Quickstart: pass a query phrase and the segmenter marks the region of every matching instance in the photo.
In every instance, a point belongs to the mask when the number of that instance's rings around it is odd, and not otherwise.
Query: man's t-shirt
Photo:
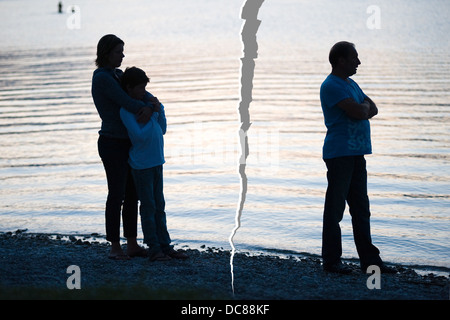
[[[330,74],[321,85],[320,92],[320,97],[327,133],[324,141],[323,150],[323,159],[329,159],[338,157],[370,154],[372,153],[370,133],[370,125],[369,120],[357,120],[349,117],[346,112],[336,105],[341,101],[352,97],[358,103],[362,103],[366,96],[355,81],[349,78],[345,80]]]

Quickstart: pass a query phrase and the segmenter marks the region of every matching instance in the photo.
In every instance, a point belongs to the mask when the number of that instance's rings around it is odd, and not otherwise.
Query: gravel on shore
[[[368,283],[375,284],[377,279],[361,272],[357,264],[350,264],[355,270],[350,276],[323,272],[320,258],[314,257],[301,258],[292,256],[285,258],[268,255],[237,252],[233,260],[233,281],[231,274],[229,250],[205,247],[201,250],[182,248],[190,257],[186,260],[174,260],[162,262],[151,262],[146,258],[137,257],[127,261],[115,261],[108,259],[109,244],[104,241],[97,241],[102,237],[94,234],[82,239],[72,236],[64,236],[55,234],[29,233],[24,230],[0,233],[0,291],[4,291],[3,300],[10,289],[25,291],[38,288],[52,290],[70,291],[67,286],[71,276],[76,273],[67,269],[73,265],[79,266],[79,282],[82,291],[102,287],[121,289],[143,287],[170,292],[185,291],[184,299],[247,300],[449,300],[449,276],[432,274],[420,275],[410,268],[399,265],[395,265],[399,272],[395,274],[380,274],[379,288],[368,289]],[[161,299],[167,298],[161,294]]]

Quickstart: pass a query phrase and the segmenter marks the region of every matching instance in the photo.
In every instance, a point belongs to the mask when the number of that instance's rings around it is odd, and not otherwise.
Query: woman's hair
[[[112,34],[110,34],[103,36],[99,41],[97,47],[97,57],[95,61],[96,66],[99,67],[105,67],[108,63],[108,56],[113,49],[119,44],[124,44],[124,43],[121,39],[116,36]]]
[[[122,76],[121,79],[122,88],[126,91],[127,91],[127,86],[129,86],[132,88],[138,85],[143,83],[147,84],[150,80],[147,76],[145,72],[143,70],[136,67],[130,67],[125,69],[125,71]]]
[[[342,41],[337,43],[331,48],[329,55],[329,60],[330,64],[334,67],[339,61],[339,58],[344,57],[342,58],[347,58],[354,49],[355,51],[355,45],[352,43],[346,41]]]

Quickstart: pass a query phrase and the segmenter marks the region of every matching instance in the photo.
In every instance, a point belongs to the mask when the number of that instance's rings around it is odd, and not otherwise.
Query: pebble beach
[[[380,274],[379,288],[369,289],[370,275],[362,273],[356,263],[349,264],[354,270],[349,276],[323,272],[320,257],[283,257],[237,251],[233,260],[233,280],[230,271],[230,250],[202,246],[202,249],[176,248],[184,250],[189,255],[189,259],[160,262],[150,262],[147,258],[137,257],[124,261],[115,261],[108,259],[109,244],[96,234],[84,237],[54,234],[28,233],[22,229],[17,231],[0,233],[0,295],[2,299],[130,299],[235,300],[449,300],[449,277],[432,273],[424,274],[402,265],[391,265],[398,269],[398,274]],[[69,289],[72,274],[68,266],[77,266],[79,270],[79,289]],[[46,296],[42,291],[53,294]]]

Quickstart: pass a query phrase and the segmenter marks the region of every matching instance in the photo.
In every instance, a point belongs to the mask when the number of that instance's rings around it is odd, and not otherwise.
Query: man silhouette
[[[332,66],[332,71],[321,85],[320,92],[321,103],[327,132],[323,147],[323,158],[328,169],[327,176],[328,184],[325,201],[323,220],[322,251],[323,267],[325,271],[347,274],[351,272],[350,268],[342,263],[341,258],[342,253],[341,232],[339,224],[343,217],[346,202],[348,203],[351,216],[355,244],[360,260],[361,269],[364,273],[369,265],[378,265],[382,273],[395,273],[395,270],[384,265],[380,257],[380,252],[372,243],[370,229],[370,220],[369,199],[367,193],[367,174],[364,154],[372,154],[369,119],[378,114],[378,109],[374,103],[360,88],[356,82],[349,78],[356,73],[358,67],[361,63],[356,50],[354,44],[343,41],[335,44],[330,50],[329,59]]]

